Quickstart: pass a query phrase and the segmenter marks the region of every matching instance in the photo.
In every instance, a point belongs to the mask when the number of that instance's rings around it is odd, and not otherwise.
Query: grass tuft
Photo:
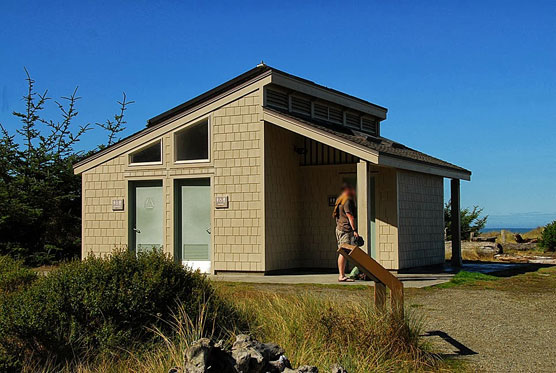
[[[466,285],[477,285],[482,282],[495,281],[499,279],[498,277],[481,273],[475,272],[460,271],[448,282],[436,285],[431,288],[449,288],[457,286]]]
[[[339,363],[350,372],[395,371],[424,371],[438,367],[439,362],[420,340],[421,320],[410,313],[405,320],[396,319],[390,313],[378,313],[371,302],[342,301],[338,299],[329,299],[308,294],[284,295],[270,295],[266,293],[251,292],[249,295],[235,300],[236,306],[242,310],[251,322],[251,331],[259,340],[276,342],[284,348],[294,365],[317,365],[321,371],[327,371],[332,364]]]

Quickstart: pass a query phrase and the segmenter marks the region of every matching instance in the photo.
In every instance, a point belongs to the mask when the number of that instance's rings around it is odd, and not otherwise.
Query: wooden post
[[[461,246],[461,227],[460,204],[460,179],[451,179],[451,220],[452,252],[451,265],[455,267],[462,267]]]
[[[391,305],[392,313],[397,317],[401,319],[403,319],[404,315],[404,290],[403,286],[399,287],[395,287],[391,289]]]
[[[357,231],[365,240],[364,250],[369,254],[370,240],[371,238],[369,234],[368,223],[369,210],[368,197],[369,193],[368,186],[368,163],[361,159],[357,165]]]
[[[375,303],[375,307],[376,307],[378,311],[383,312],[385,311],[386,297],[386,287],[383,283],[377,282],[375,282],[374,297]]]
[[[357,246],[344,244],[338,249],[338,253],[354,264],[373,281],[375,282],[375,304],[378,310],[385,310],[386,288],[390,289],[392,312],[396,317],[404,318],[404,290],[402,282],[366,253]]]

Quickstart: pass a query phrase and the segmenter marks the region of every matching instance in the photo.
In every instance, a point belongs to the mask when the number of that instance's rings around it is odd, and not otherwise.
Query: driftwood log
[[[484,237],[478,236],[476,237],[472,237],[472,241],[479,242],[494,242],[496,241],[496,237],[495,236],[491,237]]]
[[[529,238],[524,238],[518,233],[519,234],[515,234],[515,239],[517,243],[529,243],[536,242],[537,240]]]

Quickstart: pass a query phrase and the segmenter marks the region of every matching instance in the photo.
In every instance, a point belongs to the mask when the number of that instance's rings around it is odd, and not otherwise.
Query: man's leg
[[[345,278],[345,270],[346,260],[344,256],[340,255],[339,254],[338,258],[339,280],[341,280]]]

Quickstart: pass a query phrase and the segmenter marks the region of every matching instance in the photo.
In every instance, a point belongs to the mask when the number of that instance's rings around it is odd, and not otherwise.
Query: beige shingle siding
[[[119,247],[127,247],[129,202],[127,198],[129,180],[162,180],[165,206],[164,233],[164,251],[173,254],[174,179],[185,177],[213,177],[213,200],[216,195],[228,195],[230,203],[228,209],[220,210],[213,209],[213,268],[217,271],[264,271],[263,245],[262,146],[262,124],[260,120],[260,98],[257,90],[210,113],[212,142],[211,147],[212,157],[210,163],[186,164],[174,164],[173,132],[168,132],[157,139],[163,139],[163,164],[150,166],[128,166],[128,153],[122,154],[83,173],[83,192],[84,198],[83,221],[83,254],[107,254]],[[125,199],[125,211],[112,211],[112,199]],[[148,138],[144,141],[152,141],[158,138]],[[144,142],[133,149],[142,148]]]
[[[214,261],[213,266],[216,271],[264,271],[263,212],[262,167],[263,147],[263,126],[260,120],[260,99],[258,91],[224,106],[213,113],[213,151],[215,172],[214,185],[215,196],[222,195],[229,195],[229,209],[214,210]]]
[[[271,271],[299,267],[301,263],[300,259],[301,251],[300,239],[302,234],[301,229],[303,223],[301,202],[303,195],[300,187],[299,156],[293,150],[297,135],[291,132],[282,129],[271,124],[265,123],[265,232],[265,241],[266,271]]]
[[[444,234],[443,211],[443,178],[436,176],[412,172],[398,171],[399,221],[399,269],[437,264],[444,262]]]
[[[114,212],[111,207],[113,199],[123,199],[126,194],[126,183],[123,177],[124,163],[122,157],[117,157],[82,174],[83,205],[82,220],[83,235],[82,240],[82,258],[86,257],[90,254],[105,255],[117,248],[127,248],[127,222],[125,212]]]
[[[386,269],[398,269],[398,224],[397,201],[397,175],[395,169],[380,168],[375,177],[375,193],[376,198],[375,221],[377,253],[377,261],[383,265]]]

